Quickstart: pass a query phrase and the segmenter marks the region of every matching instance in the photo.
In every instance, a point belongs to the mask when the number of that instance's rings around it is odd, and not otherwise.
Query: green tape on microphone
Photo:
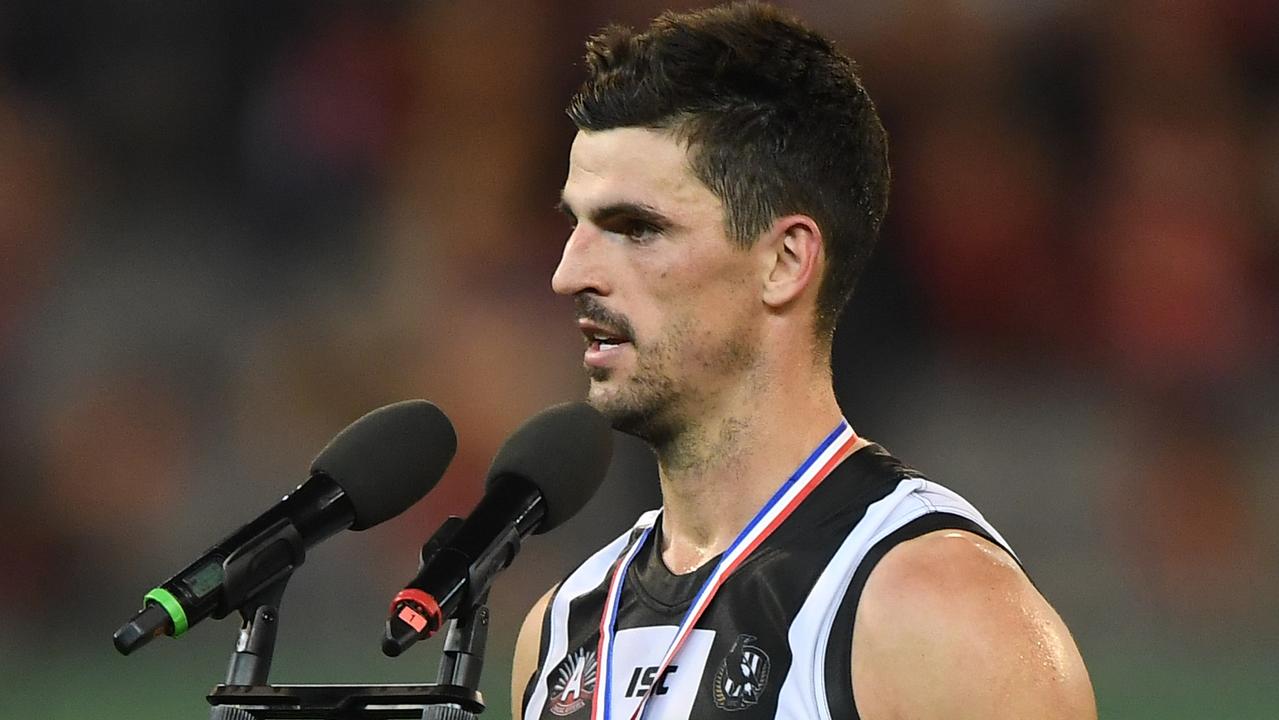
[[[168,591],[162,588],[156,588],[144,595],[144,600],[154,601],[166,611],[172,620],[174,638],[186,632],[189,626],[186,614],[178,600]]]

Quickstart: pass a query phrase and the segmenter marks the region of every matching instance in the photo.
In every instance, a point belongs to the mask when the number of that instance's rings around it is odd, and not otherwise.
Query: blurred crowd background
[[[460,453],[438,489],[404,517],[317,546],[286,594],[274,682],[433,682],[440,645],[423,645],[392,661],[378,651],[388,599],[415,572],[417,549],[446,515],[468,513],[495,448],[528,414],[584,392],[571,305],[548,288],[568,226],[554,210],[574,130],[561,109],[580,80],[582,39],[608,21],[641,25],[662,9],[693,4],[627,1],[205,2],[10,0],[0,5],[0,611],[0,716],[7,718],[204,717],[204,693],[222,678],[238,625],[231,618],[119,657],[109,635],[140,606],[141,595],[303,479],[312,456],[335,432],[366,411],[399,398],[427,397],[451,415],[460,436]],[[881,246],[837,335],[836,389],[855,428],[974,501],[1006,536],[1074,632],[1093,675],[1103,718],[1279,718],[1279,77],[1279,3],[1265,0],[870,0],[859,2],[785,2],[857,59],[892,137],[893,196]],[[496,586],[484,689],[494,718],[508,715],[509,655],[523,611],[592,546],[614,536],[657,499],[648,451],[621,436],[607,486],[570,525],[533,540]]]

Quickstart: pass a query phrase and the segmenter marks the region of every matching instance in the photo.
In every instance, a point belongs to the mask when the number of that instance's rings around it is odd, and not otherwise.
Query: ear
[[[776,220],[758,245],[763,276],[762,300],[772,308],[780,308],[800,297],[811,287],[815,291],[819,281],[823,259],[823,239],[818,225],[812,218],[805,215],[789,215]]]

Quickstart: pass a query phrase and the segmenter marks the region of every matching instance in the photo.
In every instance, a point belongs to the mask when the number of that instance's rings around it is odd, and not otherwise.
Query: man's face
[[[691,416],[708,410],[756,364],[759,314],[765,310],[755,291],[755,255],[732,244],[726,235],[722,202],[690,172],[685,147],[663,131],[623,128],[597,132],[580,132],[573,145],[562,205],[575,224],[552,282],[555,292],[576,297],[579,324],[587,343],[583,362],[591,380],[588,401],[612,420],[615,427],[659,444],[680,432]]]

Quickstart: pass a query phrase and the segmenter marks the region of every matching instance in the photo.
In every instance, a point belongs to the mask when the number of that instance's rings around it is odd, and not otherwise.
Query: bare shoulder
[[[964,531],[942,530],[905,542],[888,552],[870,574],[856,612],[852,651],[854,696],[863,720],[899,718],[1043,718],[1047,720],[1091,720],[1097,716],[1091,684],[1078,649],[1061,619],[1008,554],[985,539]]]
[[[528,683],[537,669],[539,651],[543,619],[555,590],[557,586],[547,591],[531,608],[524,619],[516,642],[511,681],[511,703],[513,719],[518,720],[522,714],[522,699]]]

